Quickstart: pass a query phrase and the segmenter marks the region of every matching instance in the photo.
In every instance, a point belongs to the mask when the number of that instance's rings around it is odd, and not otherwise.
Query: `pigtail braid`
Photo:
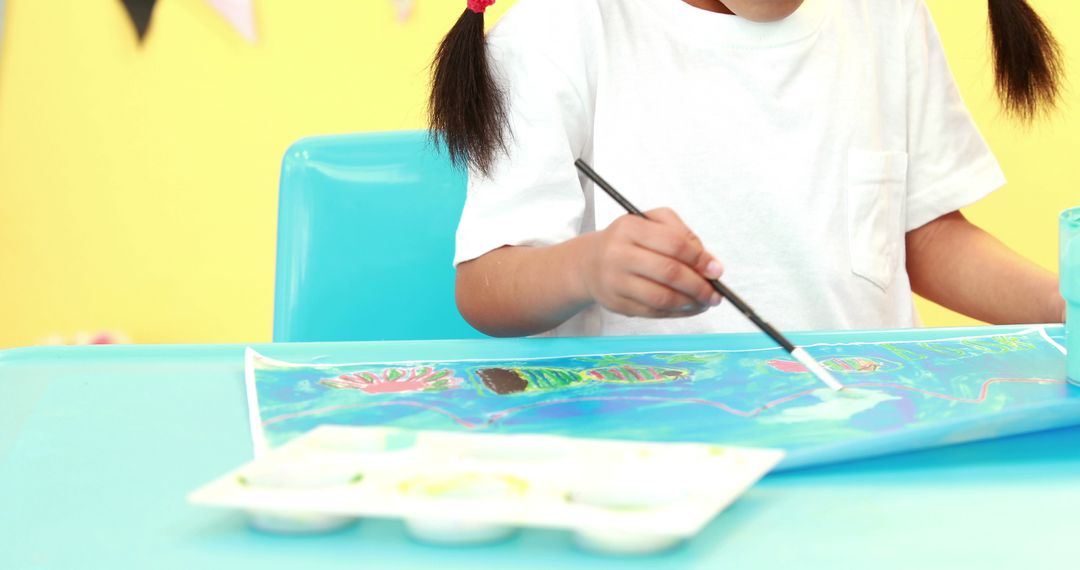
[[[1053,108],[1059,98],[1064,72],[1064,65],[1060,46],[1047,25],[1031,7],[1026,0],[989,0],[989,16],[995,65],[995,82],[998,96],[1007,112],[1028,123],[1036,116]]]
[[[498,152],[505,152],[508,134],[506,105],[504,95],[494,77],[488,61],[484,29],[484,10],[494,0],[469,0],[469,5],[439,46],[432,67],[431,91],[429,101],[429,123],[434,140],[444,144],[453,163],[460,167],[470,166],[485,174],[489,173]]]

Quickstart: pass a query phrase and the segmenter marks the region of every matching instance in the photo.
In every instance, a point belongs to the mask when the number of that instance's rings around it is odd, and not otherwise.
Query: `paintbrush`
[[[717,279],[709,279],[708,281],[715,291],[728,300],[763,332],[778,344],[826,385],[836,391],[845,388],[802,348],[797,347],[778,331],[763,319],[744,301]],[[601,177],[585,162],[579,159],[574,162],[578,169],[611,197],[630,214],[649,219],[646,215],[632,204]]]

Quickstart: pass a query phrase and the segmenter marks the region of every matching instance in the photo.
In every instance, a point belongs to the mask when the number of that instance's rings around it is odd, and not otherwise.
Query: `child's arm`
[[[974,318],[994,324],[1060,322],[1064,321],[1065,303],[1059,293],[1057,276],[1021,257],[991,235],[969,222],[960,212],[952,212],[906,234],[907,267],[913,290],[925,298]]]
[[[704,250],[700,241],[670,209],[659,209],[648,212],[649,220],[627,215],[618,219],[604,230],[585,234],[556,245],[541,247],[504,247],[459,265],[457,275],[457,304],[462,315],[478,330],[494,336],[520,336],[540,333],[552,329],[593,303],[625,315],[658,318],[687,316],[699,313],[719,303],[720,299],[704,277],[719,278],[723,270],[715,258]]]

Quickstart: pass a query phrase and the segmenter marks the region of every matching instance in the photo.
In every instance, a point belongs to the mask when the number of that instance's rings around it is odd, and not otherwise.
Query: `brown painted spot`
[[[485,368],[478,370],[478,374],[486,387],[497,394],[502,395],[518,393],[524,392],[528,386],[528,382],[516,370],[501,368]]]

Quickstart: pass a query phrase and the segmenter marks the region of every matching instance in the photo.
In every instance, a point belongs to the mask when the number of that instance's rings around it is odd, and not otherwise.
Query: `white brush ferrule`
[[[802,364],[819,379],[829,387],[837,391],[843,390],[844,386],[839,382],[802,348],[797,348],[790,353],[796,360]]]

